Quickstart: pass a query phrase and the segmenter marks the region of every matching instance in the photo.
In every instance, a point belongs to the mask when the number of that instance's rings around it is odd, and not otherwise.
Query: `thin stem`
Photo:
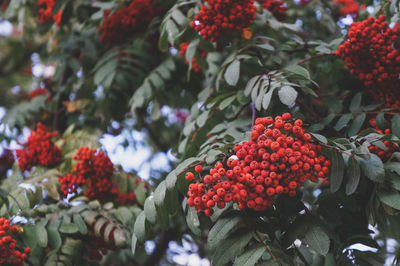
[[[272,253],[269,248],[269,247],[262,239],[262,238],[256,230],[255,232],[256,236],[259,241],[264,245],[266,246],[267,251],[273,260],[280,266],[281,266],[281,264]]]
[[[334,55],[334,53],[322,53],[324,54],[319,54],[312,56],[308,58],[306,58],[295,63],[295,65],[299,65],[314,59],[316,58],[332,55]]]
[[[251,105],[252,113],[252,126],[253,128],[255,124],[256,112],[255,106],[253,102],[251,102],[250,105]]]
[[[320,145],[325,147],[337,150],[337,151],[347,155],[351,157],[354,157],[354,155],[352,154],[342,150],[337,147],[330,145],[320,142],[319,143]]]

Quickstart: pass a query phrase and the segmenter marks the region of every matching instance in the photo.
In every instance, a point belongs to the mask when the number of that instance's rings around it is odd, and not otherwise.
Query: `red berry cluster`
[[[350,15],[354,18],[357,18],[359,13],[360,7],[356,0],[333,0],[333,4],[337,6],[337,12],[340,17],[347,17],[345,16]]]
[[[383,141],[384,146],[385,145],[386,149],[382,149],[382,148],[372,144],[368,147],[370,152],[375,154],[380,157],[383,162],[389,160],[394,152],[398,152],[399,150],[399,146],[394,143],[387,141]],[[378,128],[375,117],[369,120],[370,127],[371,126],[372,127],[380,133],[385,135],[390,134],[391,134],[391,130],[388,128],[384,130]]]
[[[186,59],[186,52],[189,45],[189,43],[187,42],[183,43],[181,43],[180,46],[179,54],[184,58]],[[197,63],[194,57],[192,59],[192,68],[194,72],[200,72],[201,70],[200,66]],[[208,53],[205,51],[198,50],[201,57],[206,58]],[[186,60],[185,59],[185,64],[189,64],[190,63]]]
[[[218,161],[206,176],[201,177],[202,166],[196,166],[195,171],[199,173],[198,182],[190,184],[187,202],[189,206],[194,206],[197,212],[204,211],[207,216],[212,215],[214,206],[224,208],[226,203],[231,202],[237,203],[240,209],[250,208],[259,211],[264,210],[273,204],[274,195],[281,194],[296,195],[296,189],[302,186],[306,180],[316,181],[320,178],[326,178],[330,171],[331,162],[321,154],[322,146],[311,142],[311,136],[302,127],[303,123],[300,119],[293,122],[290,114],[286,113],[281,116],[257,118],[251,134],[251,140],[236,144],[234,148],[237,158],[227,159],[226,166]],[[185,176],[188,181],[195,180],[195,175],[189,171]]]
[[[29,99],[31,100],[36,97],[43,95],[45,95],[49,94],[49,91],[47,89],[43,88],[38,88],[31,90],[29,93]]]
[[[205,5],[202,5],[199,14],[196,15],[190,25],[193,28],[202,35],[204,39],[209,39],[214,42],[225,36],[235,32],[241,33],[244,29],[248,28],[255,18],[256,7],[254,5],[254,0],[207,0]]]
[[[338,50],[336,51],[336,55],[343,59],[347,64],[350,69],[350,73],[358,76],[363,83],[371,89],[376,100],[383,100],[389,104],[396,100],[400,99],[400,92],[398,89],[400,85],[399,77],[400,73],[400,55],[399,51],[393,48],[393,43],[398,37],[398,30],[393,30],[389,28],[384,15],[380,15],[378,19],[371,17],[366,20],[359,22],[354,22],[350,27],[348,34],[349,39],[344,44],[340,45]]]
[[[37,125],[37,131],[32,131],[27,141],[24,145],[26,149],[20,149],[16,150],[16,154],[18,159],[18,164],[21,170],[21,171],[30,170],[33,166],[42,165],[40,166],[50,167],[59,164],[61,161],[61,149],[54,144],[51,139],[59,134],[56,131],[52,132],[48,131],[44,125],[40,121]]]
[[[109,158],[105,155],[103,151],[98,151],[95,149],[91,149],[87,147],[81,147],[73,157],[74,160],[80,161],[75,165],[74,172],[68,174],[63,177],[59,177],[59,181],[62,185],[61,190],[65,195],[76,192],[77,188],[86,185],[84,195],[91,199],[104,199],[110,192],[113,186],[111,178],[114,172],[114,168],[112,163]]]
[[[40,7],[38,15],[39,15],[39,20],[40,24],[44,24],[49,23],[55,21],[57,26],[58,25],[59,25],[61,21],[62,15],[62,10],[58,10],[57,14],[53,15],[53,8],[55,4],[55,0],[38,0],[38,4],[40,5],[44,5],[44,7]]]
[[[286,18],[286,12],[288,8],[286,4],[281,0],[258,0],[258,1],[263,7],[271,12],[277,20],[282,21]]]
[[[27,258],[31,251],[30,247],[25,248],[23,252],[16,249],[17,241],[13,238],[11,234],[19,233],[23,231],[20,227],[14,225],[10,225],[10,220],[9,220],[1,216],[0,221],[0,265],[24,265],[23,261]]]
[[[101,35],[100,40],[101,42],[105,42],[109,46],[119,43],[123,42],[127,37],[131,36],[136,32],[146,27],[156,15],[157,11],[152,5],[152,0],[134,0],[127,6],[125,6],[120,9],[113,12],[110,10],[106,10],[104,13],[104,20],[102,25],[99,31]]]
[[[111,191],[111,193],[115,195],[117,198],[116,197],[115,201],[121,204],[127,204],[132,202],[136,199],[136,195],[134,192],[122,193],[119,189],[118,187],[113,187]]]

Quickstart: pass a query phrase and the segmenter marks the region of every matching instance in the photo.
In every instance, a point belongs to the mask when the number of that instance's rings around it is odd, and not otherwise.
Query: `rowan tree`
[[[213,265],[376,265],[399,264],[400,220],[400,1],[334,0],[131,0],[127,1],[47,0],[3,0],[0,7],[1,28],[13,30],[0,38],[0,106],[5,114],[1,117],[0,139],[3,152],[0,156],[0,265],[161,265],[178,263],[173,257],[180,252],[169,247],[170,243],[189,243],[200,257],[209,259]],[[149,178],[140,176],[144,166],[129,169],[123,164],[141,157],[124,156],[122,167],[115,162],[100,141],[105,134],[122,138],[126,148],[151,150]],[[154,159],[160,154],[169,159],[162,163]],[[154,244],[152,251],[145,247],[149,242]],[[145,138],[134,138],[139,133]]]

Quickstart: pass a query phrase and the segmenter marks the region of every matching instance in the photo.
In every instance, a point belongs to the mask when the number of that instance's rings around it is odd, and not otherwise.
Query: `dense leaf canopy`
[[[51,0],[3,0],[0,9],[0,73],[1,140],[0,169],[0,265],[161,265],[179,263],[174,257],[186,249],[174,250],[169,244],[176,243],[217,265],[378,265],[399,263],[400,249],[400,0],[338,0],[131,0],[127,1]],[[121,167],[112,162],[99,140],[106,134],[123,138],[122,148],[139,149],[139,156],[125,156]],[[129,170],[123,163],[144,158],[143,149],[149,151],[150,177],[140,178],[144,164]],[[154,159],[160,154],[167,162]]]

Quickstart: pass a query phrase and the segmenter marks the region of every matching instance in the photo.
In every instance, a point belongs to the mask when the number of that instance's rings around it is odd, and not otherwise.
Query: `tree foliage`
[[[400,79],[400,41],[399,28],[400,2],[396,0],[302,1],[259,0],[237,1],[152,0],[114,1],[61,0],[37,1],[10,0],[2,2],[0,19],[11,23],[13,30],[10,36],[0,37],[0,105],[6,111],[0,126],[0,139],[4,147],[15,147],[16,141],[32,161],[32,167],[22,168],[20,152],[11,153],[7,148],[0,157],[0,215],[23,229],[12,233],[19,250],[30,246],[31,252],[23,262],[28,265],[154,265],[174,262],[166,253],[170,241],[188,241],[199,248],[199,255],[218,265],[383,265],[388,257],[393,264],[398,263],[400,235]],[[230,160],[238,160],[238,144],[261,140],[254,136],[262,117],[281,117],[288,112],[291,118],[286,120],[305,131],[293,138],[318,146],[313,148],[329,161],[322,170],[315,170],[293,190],[270,195],[260,192],[271,204],[262,209],[253,208],[246,195],[202,212],[190,197],[190,184],[203,183],[218,163],[229,169]],[[151,148],[152,159],[159,153],[169,154],[168,172],[153,164],[149,182],[139,177],[140,168],[130,171],[112,163],[109,175],[105,169],[109,158],[96,159],[104,150],[99,141],[104,134],[121,135],[129,146]],[[40,121],[50,131],[58,131],[44,142],[37,141],[34,153],[21,135],[28,127],[32,136]],[[37,160],[51,145],[60,148],[59,163],[49,165]],[[91,159],[84,163],[85,153],[77,156],[82,147],[95,149]],[[142,132],[145,140],[130,139],[122,132]],[[145,249],[146,240],[154,240],[155,248],[150,252]],[[387,248],[387,239],[395,239],[395,249]],[[252,183],[260,175],[248,170]],[[269,146],[261,152],[273,154],[274,150]],[[362,244],[369,249],[359,250],[353,244]],[[66,184],[72,189],[67,194],[62,188]],[[222,179],[229,183],[224,171]],[[236,194],[228,189],[222,193]],[[87,193],[91,188],[98,192]]]

